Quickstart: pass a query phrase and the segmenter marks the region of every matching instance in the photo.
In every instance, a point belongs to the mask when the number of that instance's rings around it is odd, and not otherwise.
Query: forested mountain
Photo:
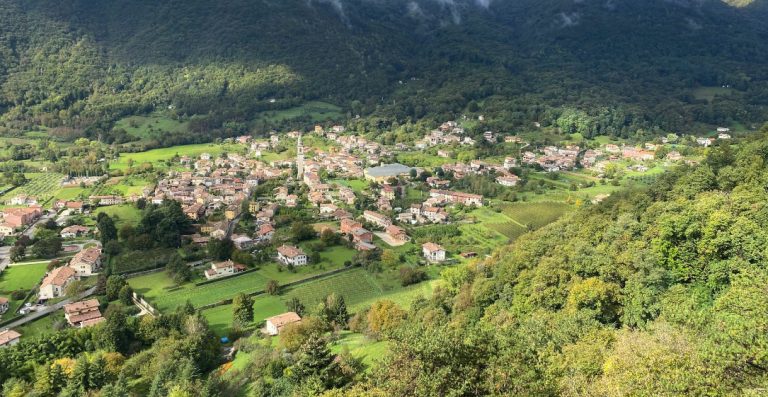
[[[114,120],[128,115],[168,109],[182,117],[201,115],[194,130],[201,134],[219,129],[226,121],[250,122],[258,111],[287,108],[316,98],[342,106],[348,116],[370,117],[382,128],[422,119],[449,120],[464,114],[487,116],[489,129],[525,129],[533,120],[590,135],[603,134],[630,136],[641,130],[687,131],[703,124],[757,123],[765,119],[768,90],[766,71],[768,29],[762,21],[767,14],[764,2],[723,2],[715,0],[644,1],[424,0],[419,1],[335,0],[115,1],[78,0],[52,1],[4,0],[0,5],[0,107],[3,133],[13,133],[38,126],[63,127],[62,136],[108,136]],[[715,98],[699,95],[697,90],[728,86]],[[274,126],[250,124],[255,132]]]

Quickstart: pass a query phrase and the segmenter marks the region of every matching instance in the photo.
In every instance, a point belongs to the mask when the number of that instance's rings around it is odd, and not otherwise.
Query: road
[[[16,328],[50,314],[64,307],[64,305],[81,300],[95,293],[96,287],[92,287],[76,297],[74,300],[69,298],[48,307],[43,310],[29,314],[24,317],[3,327],[5,328]]]

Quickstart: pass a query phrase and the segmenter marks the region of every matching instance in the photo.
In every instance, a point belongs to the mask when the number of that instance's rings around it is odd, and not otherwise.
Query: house
[[[391,178],[396,178],[402,176],[408,176],[412,168],[401,164],[393,163],[395,164],[386,164],[378,167],[366,168],[364,171],[364,175],[367,180],[383,183]]]
[[[446,260],[446,253],[445,249],[441,246],[431,242],[429,242],[422,245],[423,255],[427,261],[434,263],[442,262]]]
[[[90,232],[90,229],[87,227],[79,225],[72,225],[65,228],[61,230],[60,235],[63,239],[68,239],[80,237]]]
[[[506,187],[512,187],[516,186],[519,180],[519,178],[515,175],[511,175],[507,176],[500,176],[496,178],[496,182]]]
[[[299,248],[294,246],[286,245],[282,245],[277,249],[278,253],[278,260],[283,263],[287,265],[291,265],[295,266],[306,265],[308,261],[307,255]]]
[[[13,228],[17,228],[31,224],[43,214],[39,205],[26,208],[8,208],[3,210],[3,221]]]
[[[432,189],[430,192],[430,197],[435,198],[441,201],[449,203],[460,203],[467,206],[474,205],[479,207],[483,207],[483,196],[479,195],[461,192],[442,190]]]
[[[4,348],[12,346],[18,344],[20,340],[21,335],[17,332],[11,329],[7,330],[0,331],[0,348]]]
[[[394,240],[399,241],[409,241],[410,239],[405,230],[397,226],[391,225],[386,228],[387,235]]]
[[[369,222],[382,228],[385,228],[391,225],[391,221],[388,217],[384,215],[370,210],[366,210],[363,215],[365,220]]]
[[[331,215],[336,212],[339,208],[335,205],[333,204],[329,204],[325,203],[327,204],[321,204],[320,207],[320,214],[323,215]]]
[[[103,206],[119,205],[124,203],[124,199],[120,196],[112,195],[94,195],[89,197],[89,201],[93,204]]]
[[[241,206],[237,205],[233,204],[234,205],[229,205],[225,210],[225,218],[230,221],[236,218],[240,213]]]
[[[234,263],[231,259],[226,261],[211,264],[211,268],[205,271],[205,277],[209,280],[236,274],[248,269],[243,265]]]
[[[262,224],[256,234],[258,240],[263,242],[264,241],[269,241],[273,238],[275,229],[274,228],[271,224]]]
[[[360,227],[351,231],[350,234],[352,237],[354,242],[358,243],[359,242],[372,243],[373,239],[373,233],[362,227]]]
[[[70,326],[84,328],[98,324],[104,320],[99,308],[100,305],[98,299],[92,299],[88,300],[64,305],[65,317]]]
[[[91,276],[99,270],[101,266],[101,248],[91,247],[92,248],[83,249],[75,255],[69,263],[69,267],[73,269],[79,277]]]
[[[9,301],[7,298],[1,297],[0,298],[0,314],[3,314],[7,312],[9,308]]]
[[[254,240],[246,235],[233,235],[232,240],[236,248],[240,250],[244,250],[250,248],[255,244]]]
[[[353,230],[357,229],[358,228],[362,228],[362,224],[350,218],[345,218],[340,220],[340,232],[343,234],[351,234]]]
[[[25,194],[21,194],[14,197],[10,200],[9,201],[9,205],[37,205],[38,203],[37,199],[33,197],[31,197]]]
[[[297,313],[293,312],[289,312],[274,316],[266,319],[266,325],[265,329],[267,334],[272,336],[279,335],[280,331],[287,325],[297,323],[301,321],[301,317]]]
[[[2,222],[4,223],[0,223],[0,235],[3,236],[11,236],[15,234],[15,228],[10,224],[6,222]]]
[[[197,203],[185,207],[183,210],[186,216],[193,220],[199,220],[204,213],[204,207],[201,203]]]
[[[75,270],[68,266],[64,266],[52,270],[44,279],[41,284],[39,290],[39,295],[38,293],[39,300],[46,300],[63,296],[66,286],[72,281],[76,279],[76,274]]]
[[[709,147],[713,142],[713,139],[704,137],[700,137],[696,139],[696,142],[700,145],[705,147]]]

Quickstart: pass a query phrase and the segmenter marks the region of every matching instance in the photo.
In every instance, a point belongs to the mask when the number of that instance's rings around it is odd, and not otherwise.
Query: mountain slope
[[[524,129],[532,120],[555,125],[563,112],[582,111],[584,124],[571,127],[587,134],[634,135],[638,129],[689,130],[703,124],[753,123],[765,119],[768,101],[766,29],[760,18],[766,15],[764,1],[736,7],[715,0],[587,1],[383,1],[377,0],[317,1],[229,0],[213,3],[201,0],[157,2],[76,0],[26,2],[7,0],[2,3],[4,25],[0,42],[3,123],[7,133],[41,125],[73,127],[85,135],[106,134],[117,117],[171,107],[180,115],[214,114],[205,129],[215,129],[226,121],[248,122],[256,112],[293,106],[307,100],[320,99],[343,105],[350,114],[381,116],[385,127],[394,121],[454,118],[468,112],[484,113],[492,129]],[[727,96],[708,101],[694,95],[698,87],[732,86]]]

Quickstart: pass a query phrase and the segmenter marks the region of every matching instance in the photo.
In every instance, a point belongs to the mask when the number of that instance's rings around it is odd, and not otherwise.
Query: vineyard
[[[544,226],[558,219],[573,208],[569,205],[564,203],[550,202],[538,202],[536,203],[517,203],[504,206],[503,210],[503,214],[520,224],[534,230]]]
[[[290,289],[280,297],[286,302],[295,297],[302,301],[305,306],[312,307],[317,303],[321,301],[329,294],[333,292],[343,296],[348,306],[374,298],[383,295],[384,291],[372,276],[364,270],[360,269],[356,269],[351,271],[301,285]]]
[[[25,175],[29,181],[25,184],[14,189],[0,198],[1,201],[6,201],[18,195],[24,194],[36,198],[41,203],[48,202],[61,188],[61,182],[65,175],[54,173],[30,173]]]

